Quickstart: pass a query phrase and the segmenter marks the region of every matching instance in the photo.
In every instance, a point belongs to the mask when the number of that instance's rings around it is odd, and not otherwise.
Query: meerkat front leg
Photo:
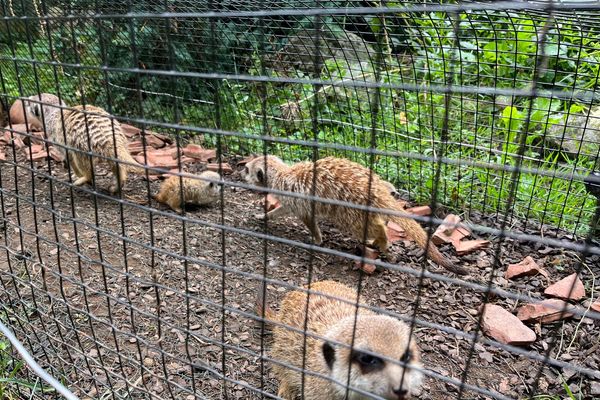
[[[125,185],[127,178],[127,170],[126,166],[122,165],[118,165],[115,161],[112,165],[112,170],[114,177],[114,184],[110,186],[109,191],[113,194],[119,193]]]
[[[265,214],[261,213],[259,214],[255,214],[254,217],[260,220],[264,220],[266,218],[273,219],[278,218],[289,215],[290,213],[290,209],[282,204],[282,205],[270,211]]]
[[[279,385],[278,393],[278,397],[288,400],[292,400],[296,397],[295,396],[293,389],[292,391],[288,383],[284,381],[281,381]]]
[[[382,218],[378,217],[371,221],[370,231],[371,229],[374,238],[373,245],[377,248],[383,253],[389,248],[389,242],[387,236],[387,232],[386,225]]]
[[[311,233],[313,238],[313,240],[316,245],[320,245],[322,242],[322,238],[319,226],[318,227],[318,222],[316,219],[316,217],[306,216],[302,218],[302,222],[304,223]]]
[[[73,183],[74,186],[80,186],[84,184],[92,182],[92,171],[93,167],[91,158],[77,154],[72,154],[72,165],[77,178]]]

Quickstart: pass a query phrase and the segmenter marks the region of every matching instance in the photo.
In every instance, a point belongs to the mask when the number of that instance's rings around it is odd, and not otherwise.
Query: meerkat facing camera
[[[268,155],[257,158],[247,163],[242,174],[246,182],[259,186],[308,196],[313,195],[320,198],[347,202],[359,205],[405,213],[391,193],[391,185],[380,179],[374,172],[359,164],[342,158],[328,157],[312,162],[302,162],[289,166],[277,157]],[[452,272],[463,275],[469,273],[466,269],[455,265],[447,258],[428,240],[427,233],[416,221],[406,214],[406,217],[386,214],[374,211],[370,212],[367,219],[363,210],[351,207],[314,201],[314,216],[312,200],[277,194],[282,205],[259,218],[275,218],[287,215],[295,215],[307,226],[317,245],[322,242],[321,233],[318,224],[319,219],[327,220],[341,230],[349,233],[358,240],[362,240],[366,227],[367,241],[371,241],[380,251],[385,252],[389,246],[386,229],[386,222],[393,221],[402,227],[410,237],[414,239],[419,246],[427,250],[427,255],[435,262]],[[313,191],[313,179],[315,184]]]
[[[42,121],[49,138],[58,144],[57,148],[64,156],[66,152],[65,145],[81,151],[68,150],[69,162],[76,177],[73,184],[77,186],[92,182],[93,178],[94,157],[82,152],[90,152],[100,156],[113,158],[134,165],[125,165],[110,160],[106,161],[111,167],[115,180],[109,189],[111,193],[116,193],[126,184],[128,172],[145,173],[144,168],[135,161],[127,149],[127,141],[121,129],[120,123],[109,115],[104,109],[93,106],[75,106],[70,109],[62,109],[58,106],[67,107],[67,105],[56,96],[45,93],[28,97],[44,104],[28,102],[26,109],[27,114]]]
[[[288,367],[292,366],[301,369],[304,364],[306,370],[331,378],[327,379],[310,374],[304,376],[304,400],[319,400],[368,399],[359,390],[391,400],[407,399],[418,392],[422,381],[420,353],[415,340],[406,324],[392,317],[377,314],[362,307],[356,310],[356,302],[359,301],[357,291],[335,281],[322,281],[310,284],[310,289],[315,292],[308,295],[303,291],[293,291],[286,295],[277,314],[266,307],[265,319],[277,322],[273,329],[273,341],[269,356],[283,364],[274,363],[272,368],[279,383],[278,396],[291,400],[301,395],[302,373]],[[261,315],[264,302],[262,286],[257,299],[258,311]],[[307,333],[306,342],[303,334],[287,327],[304,330],[306,324]],[[347,382],[350,389],[346,398]],[[391,362],[383,357],[399,362]]]
[[[220,180],[220,175],[212,171],[204,171],[197,178],[172,176],[163,181],[158,192],[154,197],[158,202],[166,204],[177,213],[181,213],[182,209],[185,204],[206,205],[212,204],[218,200],[220,196],[220,189],[218,183],[210,181],[204,180],[202,178],[210,179],[214,181]]]

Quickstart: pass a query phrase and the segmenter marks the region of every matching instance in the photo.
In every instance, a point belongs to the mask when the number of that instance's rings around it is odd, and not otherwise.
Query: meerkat
[[[390,187],[373,172],[361,165],[346,159],[329,157],[312,162],[302,162],[289,166],[276,156],[269,156],[257,158],[247,163],[242,174],[245,180],[253,185],[305,195],[312,195],[313,172],[316,171],[314,196],[326,199],[343,201],[365,206],[399,212],[405,212],[390,192]],[[358,240],[362,240],[365,230],[365,211],[350,207],[323,203],[318,201],[314,201],[314,217],[311,200],[276,194],[282,206],[256,217],[262,219],[267,218],[272,219],[287,215],[295,215],[307,226],[313,237],[315,244],[321,244],[322,239],[318,221],[325,220],[333,224],[341,230],[349,233]],[[426,232],[414,219],[369,211],[367,226],[367,243],[371,243],[384,253],[389,247],[386,231],[386,222],[392,221],[400,225],[419,246],[427,250],[427,255],[435,262],[452,272],[463,275],[469,273],[466,269],[455,265],[448,259],[428,240]]]
[[[56,96],[44,93],[39,96],[35,95],[28,98],[44,103],[28,102],[27,113],[43,122],[48,137],[59,145],[58,149],[65,157],[65,145],[86,152],[90,152],[105,157],[110,157],[134,165],[125,165],[111,161],[107,161],[111,168],[116,181],[108,188],[112,194],[117,193],[125,184],[128,172],[143,174],[145,169],[133,159],[127,148],[127,141],[121,129],[120,123],[111,117],[104,109],[93,106],[75,106],[70,109],[62,109],[57,106],[68,106]],[[94,159],[87,154],[71,150],[68,154],[70,164],[76,177],[73,184],[77,186],[92,182]]]
[[[418,392],[422,379],[420,355],[415,338],[411,336],[410,328],[398,319],[378,314],[363,307],[356,308],[356,301],[363,304],[363,299],[358,299],[357,291],[335,281],[322,281],[311,284],[309,289],[319,293],[311,293],[309,297],[305,291],[292,291],[285,296],[277,313],[264,306],[263,287],[259,291],[257,306],[259,315],[264,314],[268,325],[273,320],[273,341],[269,356],[280,363],[273,363],[273,371],[279,383],[278,396],[287,399],[294,399],[301,395],[302,373],[287,367],[292,366],[325,376],[331,379],[306,374],[304,381],[304,400],[319,400],[368,399],[359,390],[391,400],[407,399]],[[315,336],[307,336],[305,347],[303,333],[288,328],[304,330],[306,322],[306,333]],[[389,358],[399,363],[390,362]],[[347,384],[349,389],[346,397]]]
[[[215,182],[210,182],[198,178],[205,178],[215,180],[220,180],[219,174],[212,171],[205,171],[196,178],[173,176],[169,177],[161,184],[159,192],[154,197],[158,202],[166,204],[177,213],[181,213],[184,204],[207,205],[216,202],[220,196],[219,185]],[[183,185],[183,191],[181,188],[181,182]]]

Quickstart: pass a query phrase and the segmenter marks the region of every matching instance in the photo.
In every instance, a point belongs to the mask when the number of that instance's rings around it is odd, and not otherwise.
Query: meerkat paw
[[[80,186],[85,184],[89,182],[90,180],[86,177],[78,177],[73,183],[74,186]]]
[[[389,246],[389,243],[387,239],[385,238],[382,238],[378,239],[373,242],[373,246],[380,250],[380,252],[384,253],[388,250]]]
[[[115,184],[114,184],[109,187],[109,192],[114,195],[115,194],[119,193],[120,191],[119,185]]]

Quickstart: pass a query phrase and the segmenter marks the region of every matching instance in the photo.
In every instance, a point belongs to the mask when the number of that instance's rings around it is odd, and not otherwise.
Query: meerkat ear
[[[325,342],[322,347],[323,355],[327,364],[330,370],[331,368],[332,370],[335,360],[335,350],[331,344],[327,342]]]

